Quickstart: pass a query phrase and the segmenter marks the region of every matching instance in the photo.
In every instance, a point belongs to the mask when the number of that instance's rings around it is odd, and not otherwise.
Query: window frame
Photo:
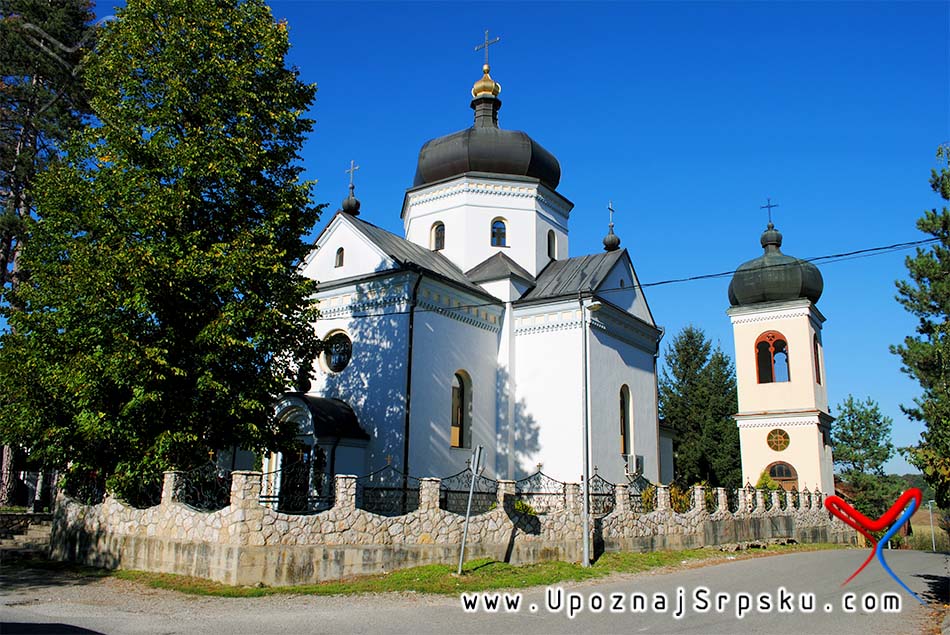
[[[757,383],[761,384],[774,383],[791,383],[791,368],[788,339],[778,331],[768,330],[759,335],[755,342],[754,349]],[[785,354],[786,378],[781,380],[776,378],[775,358],[777,354]],[[768,370],[768,378],[763,378],[763,370]],[[782,343],[782,348],[776,351],[776,344]],[[766,366],[764,359],[767,355],[768,363]]]
[[[432,226],[430,230],[430,249],[433,251],[440,251],[445,249],[445,224],[441,221],[436,221]]]
[[[459,369],[453,375],[451,387],[449,446],[453,449],[471,449],[472,405],[472,383],[469,375],[466,371]]]
[[[630,443],[632,416],[632,402],[629,388],[627,384],[623,384],[620,389],[620,429],[621,455],[628,456],[632,453],[630,450]]]
[[[336,252],[335,257],[334,264],[334,268],[340,268],[344,266],[345,252],[344,247],[339,247]]]
[[[507,240],[507,221],[501,217],[496,217],[491,221],[490,230],[490,243],[492,247],[508,247]],[[498,226],[500,225],[500,232]]]

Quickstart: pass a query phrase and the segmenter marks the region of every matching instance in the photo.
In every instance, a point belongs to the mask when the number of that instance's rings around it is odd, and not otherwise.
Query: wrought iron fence
[[[459,514],[465,514],[467,506],[470,487],[474,478],[474,491],[472,499],[472,514],[479,514],[487,512],[497,506],[497,495],[498,481],[479,475],[473,475],[470,469],[466,469],[456,474],[441,480],[440,489],[440,507],[444,510]]]
[[[682,489],[676,485],[670,486],[670,496],[671,506],[674,512],[679,513],[687,513],[692,509],[693,503],[692,490],[689,488]]]
[[[656,506],[656,488],[651,482],[641,475],[637,474],[630,478],[628,489],[631,510],[637,513],[648,513],[654,511]]]
[[[126,504],[139,509],[145,509],[160,504],[161,500],[163,485],[163,474],[160,473],[151,477],[144,478],[138,481],[132,486],[125,486],[123,493],[118,497]]]
[[[262,486],[259,500],[261,504],[281,513],[297,515],[315,514],[332,508],[334,504],[334,485],[322,471],[316,470],[310,461],[300,461],[280,466],[281,469],[262,474]]]
[[[231,471],[220,467],[211,462],[178,474],[174,495],[177,501],[198,511],[211,512],[226,508],[230,503],[231,477]]]
[[[104,499],[106,491],[105,476],[95,471],[69,473],[64,476],[62,486],[65,494],[77,501],[87,505],[93,505],[101,503]]]
[[[537,513],[542,514],[554,510],[566,508],[566,483],[556,480],[539,471],[516,482],[516,498],[526,504]]]
[[[739,493],[741,488],[739,489],[732,489],[727,491],[728,497],[728,503],[729,501],[728,510],[732,513],[736,513],[740,512],[740,508],[741,506]]]
[[[793,487],[791,491],[792,496],[791,497],[791,502],[793,507],[797,509],[801,507],[801,500],[800,495],[797,489]]]
[[[403,515],[417,510],[419,506],[419,493],[420,479],[407,475],[389,465],[357,479],[356,500],[356,507],[382,516],[394,516]]]
[[[766,489],[764,493],[763,492],[764,498],[764,507],[766,511],[770,511],[773,507],[772,494],[772,490]]]
[[[706,512],[713,515],[718,509],[718,497],[717,490],[714,488],[706,486],[704,489],[704,500]]]
[[[594,476],[590,478],[588,485],[588,491],[590,503],[590,511],[593,516],[604,516],[612,512],[615,506],[615,485],[607,481],[595,472]]]

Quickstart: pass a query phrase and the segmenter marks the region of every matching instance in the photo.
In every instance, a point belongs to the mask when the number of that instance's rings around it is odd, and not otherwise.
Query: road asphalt
[[[92,578],[19,567],[0,568],[0,634],[75,633],[137,634],[218,633],[229,635],[317,633],[480,633],[510,633],[548,635],[559,633],[754,633],[902,634],[936,632],[935,606],[949,602],[950,560],[947,555],[912,551],[886,551],[887,561],[898,576],[927,604],[921,604],[893,580],[876,560],[846,587],[839,586],[866,558],[867,550],[850,549],[786,554],[655,573],[614,576],[605,580],[510,592],[507,601],[521,600],[517,611],[505,609],[506,595],[500,592],[497,610],[486,609],[485,600],[492,602],[496,592],[467,598],[477,603],[477,610],[466,610],[460,596],[436,596],[411,593],[329,597],[281,595],[258,598],[209,598],[152,589],[114,578]]]

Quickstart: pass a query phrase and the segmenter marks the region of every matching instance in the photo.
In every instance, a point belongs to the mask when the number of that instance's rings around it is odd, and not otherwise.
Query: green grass
[[[544,562],[530,565],[516,566],[486,559],[467,562],[460,577],[455,574],[456,567],[448,565],[428,565],[381,574],[306,585],[274,587],[236,587],[193,577],[126,570],[112,572],[115,577],[157,588],[198,595],[228,597],[257,597],[277,594],[344,595],[365,593],[412,592],[453,595],[462,592],[523,588],[602,578],[614,573],[636,573],[670,567],[676,568],[704,563],[720,562],[728,558],[740,559],[800,551],[842,548],[838,545],[810,545],[770,546],[765,549],[728,554],[711,549],[635,553],[629,552],[603,554],[591,568],[583,568],[579,564],[560,562]]]

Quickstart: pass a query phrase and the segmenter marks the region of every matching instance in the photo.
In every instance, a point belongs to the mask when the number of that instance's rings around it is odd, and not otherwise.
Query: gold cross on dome
[[[767,198],[767,204],[763,206],[760,206],[760,209],[768,209],[768,213],[769,223],[772,223],[771,211],[773,207],[778,207],[778,204],[771,204],[770,198]]]
[[[349,169],[344,171],[349,174],[350,178],[350,184],[351,188],[354,184],[354,174],[361,166],[356,165],[354,160],[351,160]]]
[[[484,42],[481,44],[476,46],[474,50],[476,52],[484,48],[485,54],[485,65],[489,65],[489,46],[500,42],[500,37],[497,37],[492,40],[489,40],[489,32],[486,28],[485,33]]]
[[[392,464],[393,456],[390,454],[385,457],[387,465],[391,465]]]

